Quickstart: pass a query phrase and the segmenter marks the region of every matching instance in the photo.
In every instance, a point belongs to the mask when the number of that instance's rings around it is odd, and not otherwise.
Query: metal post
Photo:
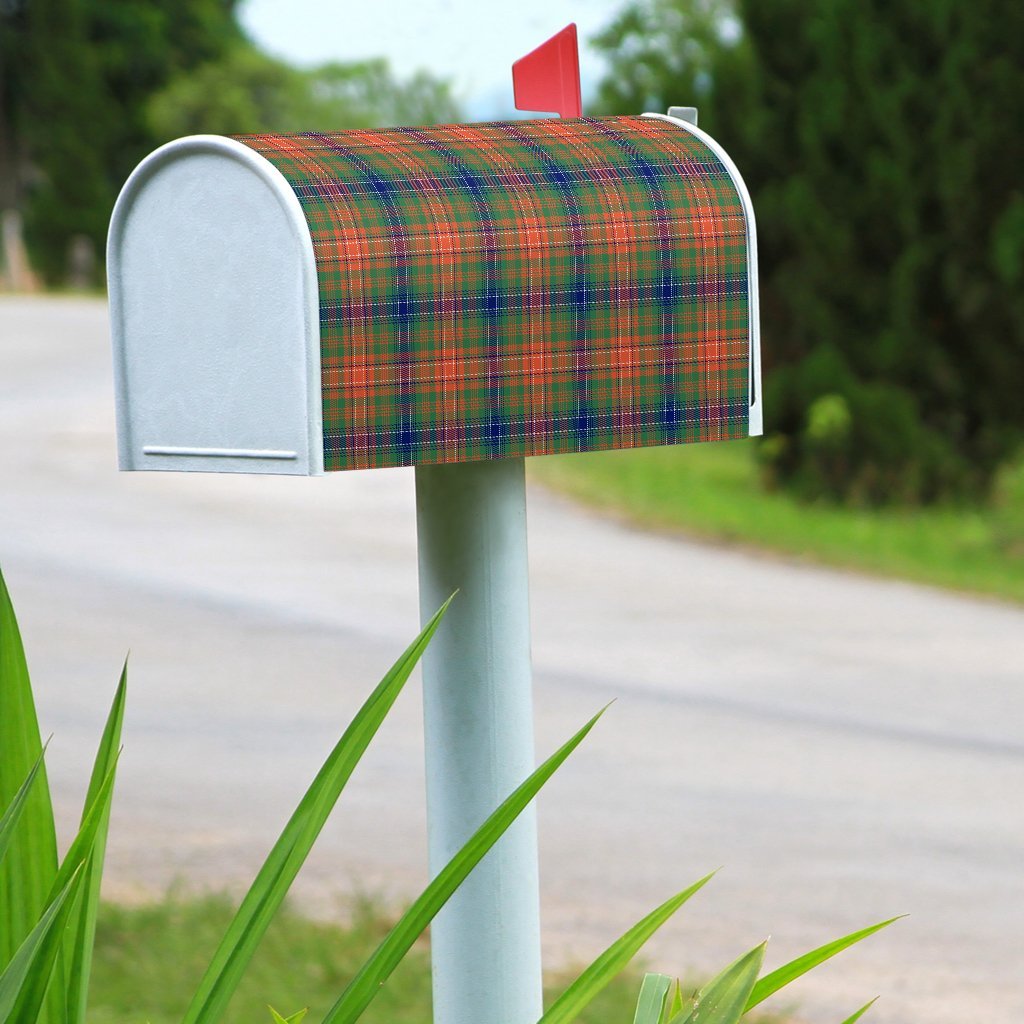
[[[460,590],[423,660],[429,859],[431,874],[436,873],[490,813],[534,768],[524,459],[416,467],[416,481],[421,615],[425,621],[454,590]],[[434,1024],[535,1024],[542,1012],[538,869],[535,815],[531,806],[512,826],[435,919],[432,929]]]

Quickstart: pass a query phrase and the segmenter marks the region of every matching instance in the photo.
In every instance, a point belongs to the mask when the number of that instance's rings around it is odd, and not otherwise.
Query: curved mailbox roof
[[[728,158],[708,136],[679,120],[647,115],[601,119],[545,120],[466,125],[182,140],[147,158],[124,191],[111,233],[112,299],[128,307],[132,273],[116,271],[119,250],[140,246],[136,264],[147,265],[141,238],[160,215],[173,224],[204,221],[187,229],[206,247],[216,244],[210,218],[247,219],[246,208],[199,215],[241,193],[234,186],[219,200],[215,165],[179,185],[167,176],[166,199],[156,198],[160,169],[221,147],[223,163],[262,164],[279,208],[290,187],[301,213],[287,213],[293,232],[307,226],[316,272],[291,273],[304,242],[285,261],[295,289],[305,288],[307,350],[316,349],[316,309],[319,315],[319,366],[307,370],[311,457],[288,472],[437,463],[733,438],[760,432],[754,228],[747,192]],[[210,303],[235,302],[223,325],[251,316],[244,295],[231,298],[227,280],[211,286]],[[159,227],[150,249],[161,252],[171,274],[184,260],[167,256],[171,227]],[[145,229],[129,230],[147,187],[154,193]],[[173,303],[172,285],[146,286],[149,306]],[[185,290],[194,292],[219,271],[213,256]],[[147,456],[221,449],[146,447]],[[230,255],[236,268],[247,259],[244,252]],[[275,448],[270,434],[254,448]],[[321,409],[323,461],[319,460],[319,417]],[[274,357],[272,331],[262,343]],[[282,303],[253,295],[270,309]],[[303,305],[289,293],[289,308]]]

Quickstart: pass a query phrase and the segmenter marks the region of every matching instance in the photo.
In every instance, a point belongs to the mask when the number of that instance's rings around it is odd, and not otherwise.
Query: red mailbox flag
[[[581,117],[582,109],[576,23],[571,23],[562,30],[512,65],[515,108],[519,110],[538,112],[556,112],[563,117]]]

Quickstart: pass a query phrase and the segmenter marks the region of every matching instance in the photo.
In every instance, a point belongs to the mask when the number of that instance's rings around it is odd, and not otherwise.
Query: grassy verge
[[[187,899],[173,898],[140,908],[105,904],[100,912],[88,1024],[179,1024],[187,1000],[230,919],[232,907],[228,900],[216,897]],[[352,905],[344,927],[311,921],[286,907],[274,921],[222,1024],[269,1024],[268,1003],[284,1015],[309,1006],[311,1023],[320,1020],[366,957],[380,941],[393,921],[370,901]],[[430,983],[428,951],[424,943],[404,961],[361,1020],[367,1024],[430,1024]],[[579,1017],[581,1024],[631,1024],[641,974],[623,975]]]
[[[681,531],[707,539],[751,545],[841,567],[1024,601],[1024,472],[1018,469],[1007,475],[1001,504],[992,509],[940,508],[917,510],[873,510],[798,503],[784,493],[767,493],[760,488],[751,443],[729,442],[550,457],[529,462],[533,478],[584,502],[624,516],[644,526]]]

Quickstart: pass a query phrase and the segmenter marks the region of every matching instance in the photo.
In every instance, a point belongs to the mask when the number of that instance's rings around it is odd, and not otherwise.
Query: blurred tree
[[[376,59],[350,63],[329,63],[305,73],[311,102],[309,116],[324,125],[332,116],[338,128],[454,123],[465,119],[461,106],[453,96],[449,82],[422,70],[416,71],[407,80],[399,81],[394,78],[386,60]]]
[[[193,132],[231,133],[453,121],[461,116],[447,83],[421,72],[400,83],[383,60],[328,65],[305,72],[263,54],[245,39],[234,18],[239,0],[0,0],[0,209],[20,209],[24,213],[29,247],[35,266],[50,283],[66,279],[70,242],[86,237],[101,252],[111,208],[119,188],[136,163],[161,141]]]
[[[447,83],[420,71],[405,82],[396,81],[384,59],[347,63],[334,63],[303,71],[273,58],[246,44],[239,44],[224,57],[178,77],[152,97],[147,111],[152,134],[163,140],[194,133],[239,134],[275,131],[336,130],[347,128],[460,121],[461,113]]]
[[[237,0],[0,0],[0,205],[24,210],[30,252],[36,266],[50,282],[65,277],[69,241],[83,235],[101,249],[113,200],[126,175],[152,144],[144,109],[149,96],[177,73],[213,58],[241,35],[233,16]]]
[[[16,148],[22,105],[19,94],[19,43],[24,33],[25,10],[22,2],[18,0],[0,0],[0,211],[15,209],[19,204],[20,167]]]
[[[154,138],[160,142],[191,134],[219,134],[252,133],[280,126],[282,130],[299,130],[297,126],[310,127],[305,120],[307,91],[302,72],[243,43],[232,47],[222,59],[205,63],[193,71],[176,77],[150,98],[147,109],[147,119]]]
[[[663,109],[670,103],[697,102],[703,124],[733,155],[753,193],[759,236],[768,431],[761,452],[770,475],[810,496],[823,494],[863,502],[932,500],[943,496],[985,494],[999,465],[1024,439],[1024,406],[1018,394],[1024,371],[1024,140],[1017,129],[1024,92],[1024,6],[1009,0],[813,0],[641,0],[630,5],[596,41],[612,62],[598,100],[607,111]]]

